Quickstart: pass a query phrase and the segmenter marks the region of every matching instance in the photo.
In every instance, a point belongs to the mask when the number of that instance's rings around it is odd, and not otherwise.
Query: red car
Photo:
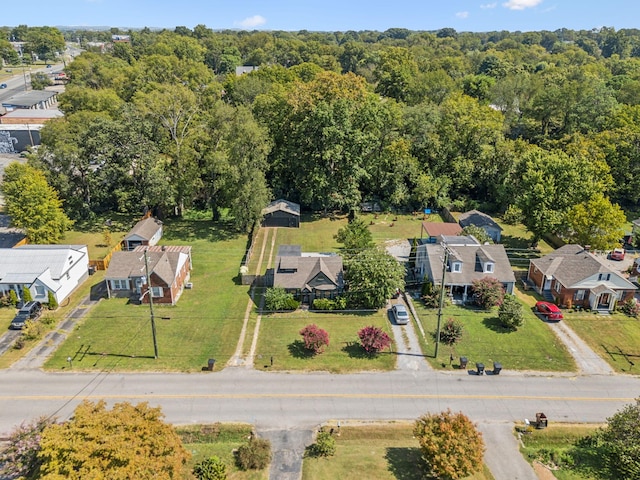
[[[615,248],[610,254],[610,259],[613,260],[620,261],[624,260],[625,254],[625,250],[621,248]]]
[[[549,302],[541,301],[536,302],[536,310],[548,320],[558,321],[563,319],[563,316],[559,308],[554,304]]]

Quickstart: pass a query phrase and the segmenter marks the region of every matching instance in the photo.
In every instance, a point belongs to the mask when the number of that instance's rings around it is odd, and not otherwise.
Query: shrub
[[[256,469],[264,469],[269,463],[271,459],[271,446],[269,440],[265,439],[262,439],[252,436],[249,441],[249,442],[239,447],[237,451],[236,457],[239,468],[243,470]]]
[[[391,343],[391,338],[383,330],[378,327],[372,326],[367,326],[358,331],[358,335],[361,345],[365,351],[369,354],[375,355],[376,354],[383,349],[389,347]]]
[[[439,306],[441,287],[435,286],[432,282],[426,279],[422,286],[421,294],[421,298],[426,308],[438,308]],[[445,295],[443,306],[447,306],[447,298]]]
[[[43,328],[41,322],[31,320],[27,320],[23,329],[22,330],[21,336],[25,341],[34,340],[40,338]]]
[[[10,290],[9,293],[9,297],[10,305],[15,306],[13,307],[17,306],[18,302],[18,298],[17,294],[14,290]]]
[[[504,299],[499,309],[498,317],[502,325],[507,329],[514,331],[524,324],[524,315],[522,305],[514,295],[505,295]]]
[[[41,417],[28,424],[23,423],[10,434],[5,446],[0,452],[0,475],[5,475],[9,478],[34,478],[40,464],[37,455],[40,450],[40,440],[43,430],[49,425],[55,422],[53,418]]]
[[[264,299],[267,310],[294,310],[298,308],[299,302],[295,300],[292,293],[288,293],[281,287],[268,288],[264,295]]]
[[[327,332],[314,324],[311,324],[306,326],[299,332],[303,339],[306,349],[316,354],[324,351],[325,347],[329,345],[329,336]]]
[[[620,311],[626,315],[632,317],[637,317],[640,313],[640,306],[634,298],[630,298],[619,306]]]
[[[474,300],[477,305],[484,309],[488,310],[493,307],[501,304],[505,293],[504,288],[501,282],[495,278],[491,277],[485,277],[481,279],[473,281],[472,285]]]
[[[217,456],[212,456],[196,464],[193,469],[193,475],[199,480],[227,480],[226,464]]]
[[[481,244],[490,243],[488,244],[494,243],[492,239],[486,231],[481,227],[473,225],[469,225],[462,230],[462,235],[471,235],[477,239]]]
[[[502,217],[504,222],[510,225],[515,225],[521,223],[523,216],[522,212],[517,206],[513,205],[509,205]]]
[[[12,306],[10,297],[8,293],[1,296],[0,297],[0,307],[7,307]]]
[[[448,346],[451,346],[458,342],[463,336],[463,325],[452,318],[449,318],[441,329],[440,334],[440,342],[441,342]],[[436,337],[436,332],[433,333],[434,341]]]
[[[436,478],[451,479],[463,478],[481,470],[483,464],[484,444],[481,434],[468,417],[461,413],[454,414],[449,410],[436,414],[426,414],[419,418],[414,424],[414,436],[418,439],[427,474]]]
[[[54,295],[51,291],[48,291],[48,309],[50,310],[54,310],[58,308],[58,303]]]
[[[22,294],[22,299],[24,303],[26,303],[32,301],[33,301],[33,296],[32,298],[31,292],[28,287],[23,287]]]
[[[318,457],[325,457],[334,456],[336,449],[336,443],[335,439],[330,432],[320,431],[317,436],[315,443],[310,446],[308,451],[311,456]]]
[[[313,303],[313,308],[316,310],[342,310],[346,308],[346,298],[342,297],[339,297],[333,300],[327,298],[323,298],[315,299]]]

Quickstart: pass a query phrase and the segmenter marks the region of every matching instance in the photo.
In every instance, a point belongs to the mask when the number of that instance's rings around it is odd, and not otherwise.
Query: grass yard
[[[385,309],[376,312],[366,313],[316,313],[300,310],[294,312],[263,315],[254,365],[256,369],[277,370],[327,371],[335,373],[343,373],[367,370],[391,370],[395,368],[396,356],[387,350],[372,358],[366,355],[358,343],[357,333],[360,328],[370,325],[381,327],[393,338]],[[299,331],[308,324],[315,324],[327,331],[330,339],[330,344],[324,352],[315,356],[310,356],[304,348]],[[273,366],[270,365],[272,356],[274,361]]]
[[[597,354],[608,362],[616,372],[638,375],[640,374],[640,320],[628,317],[619,313],[611,315],[600,315],[593,313],[573,313],[563,310],[564,320]]]
[[[594,432],[600,425],[584,424],[553,424],[544,429],[538,430],[534,429],[530,434],[521,435],[522,443],[520,449],[525,459],[531,463],[535,461],[554,468],[553,473],[558,480],[595,480],[604,477],[598,476],[599,466],[599,459],[588,449],[578,447],[574,444],[580,439]],[[563,467],[563,459],[573,458],[577,468],[569,468],[565,463]]]
[[[327,479],[358,480],[365,478],[369,480],[391,480],[395,479],[418,480],[425,478],[419,468],[421,459],[418,441],[412,435],[413,423],[392,423],[361,426],[343,426],[340,430],[340,436],[336,436],[336,452],[334,456],[326,458],[304,458],[302,480],[323,480]],[[489,480],[493,478],[486,466],[483,471],[466,479],[471,480]]]
[[[441,324],[452,318],[462,323],[464,329],[463,338],[451,349],[445,345],[440,345],[438,358],[434,360],[435,344],[430,334],[436,330],[437,320],[437,309],[425,309],[420,301],[415,301],[414,304],[428,337],[427,341],[429,346],[425,352],[428,359],[434,368],[449,368],[449,357],[453,351],[454,359],[453,367],[458,366],[458,358],[463,355],[469,359],[468,367],[474,369],[476,362],[484,363],[487,369],[492,368],[492,361],[500,362],[505,370],[568,371],[574,371],[576,367],[574,362],[565,347],[543,321],[536,317],[530,309],[525,306],[525,324],[514,332],[503,329],[497,317],[497,308],[491,311],[453,305],[444,308]]]
[[[194,466],[201,461],[214,455],[219,457],[227,466],[227,480],[269,480],[269,469],[255,471],[241,471],[236,465],[233,451],[246,442],[252,431],[252,426],[245,424],[214,424],[212,425],[203,425],[185,426],[176,428],[185,448],[192,456],[182,477],[186,480],[194,478],[191,472]]]
[[[90,259],[96,260],[104,258],[111,249],[120,242],[140,218],[139,216],[134,216],[127,214],[121,214],[115,213],[110,214],[106,217],[100,216],[95,218],[91,221],[76,223],[73,230],[68,231],[59,243],[62,244],[87,245]],[[111,238],[109,244],[106,244],[104,232],[108,230]],[[111,223],[108,227],[105,222]]]
[[[139,370],[198,371],[207,364],[209,357],[217,360],[216,369],[222,369],[235,350],[248,300],[248,287],[238,283],[239,266],[246,246],[246,236],[229,233],[224,225],[206,220],[170,220],[165,223],[165,232],[161,243],[167,245],[191,245],[193,262],[191,280],[194,286],[192,290],[185,290],[176,307],[154,305],[159,359],[153,359],[153,346],[148,305],[131,305],[124,299],[103,300],[87,315],[47,363],[45,368],[62,369],[67,367],[67,356],[72,357],[74,370],[115,369],[129,371]]]

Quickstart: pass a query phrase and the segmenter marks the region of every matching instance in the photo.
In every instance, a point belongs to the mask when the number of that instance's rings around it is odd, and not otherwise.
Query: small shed
[[[263,217],[262,225],[265,227],[288,227],[299,228],[300,224],[300,205],[283,199],[279,199],[272,202],[262,211]]]
[[[460,215],[459,219],[459,223],[462,228],[470,226],[475,226],[484,229],[488,236],[496,243],[500,243],[502,229],[492,217],[478,210],[471,210]]]
[[[124,250],[132,250],[141,245],[150,246],[156,245],[162,237],[163,231],[163,222],[155,218],[151,217],[147,217],[137,223],[124,238]]]

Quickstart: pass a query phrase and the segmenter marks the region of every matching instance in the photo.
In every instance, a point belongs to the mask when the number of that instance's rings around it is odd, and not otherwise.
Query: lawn
[[[576,447],[574,444],[580,439],[592,433],[597,429],[599,425],[583,424],[553,424],[544,429],[534,430],[527,434],[521,436],[522,443],[520,449],[525,459],[531,463],[537,460],[545,465],[554,467],[553,473],[558,480],[594,480],[602,477],[588,471],[595,466],[597,471],[599,462],[588,449]],[[561,465],[562,459],[573,457],[579,469],[572,469]]]
[[[104,258],[109,251],[122,240],[131,228],[140,218],[136,216],[115,213],[111,214],[107,217],[97,217],[90,221],[84,222],[76,223],[73,230],[67,231],[64,237],[59,243],[62,244],[87,245],[90,259],[95,260]],[[110,242],[105,242],[105,231],[108,231],[110,235]],[[109,226],[105,223],[108,222]]]
[[[476,308],[451,305],[444,309],[441,322],[442,326],[450,317],[463,324],[464,332],[462,338],[452,349],[441,343],[438,358],[433,358],[435,347],[431,332],[435,332],[437,323],[437,309],[426,309],[419,300],[413,303],[428,336],[427,340],[429,347],[425,353],[433,368],[449,368],[451,353],[457,359],[452,363],[455,368],[458,364],[458,357],[463,356],[468,358],[470,368],[475,368],[475,362],[484,363],[487,369],[492,368],[492,361],[500,362],[505,370],[568,371],[574,371],[576,367],[574,362],[565,347],[544,322],[539,319],[528,307],[524,307],[525,319],[524,325],[514,332],[503,329],[497,317],[497,308],[487,312]]]
[[[563,309],[564,320],[597,354],[608,362],[616,372],[640,375],[640,320],[628,317],[619,313],[608,315],[600,315],[593,313],[574,313]]]
[[[243,471],[238,469],[235,462],[233,451],[246,442],[252,431],[252,426],[245,424],[214,424],[212,425],[198,425],[177,427],[176,429],[182,440],[184,448],[193,455],[185,470],[184,479],[193,479],[191,472],[194,465],[205,459],[215,455],[219,457],[227,466],[227,480],[267,480],[269,476],[269,467],[263,470]]]
[[[157,329],[158,359],[154,360],[149,306],[128,304],[126,299],[103,300],[93,308],[47,363],[46,368],[61,369],[67,366],[67,356],[73,357],[73,369],[83,370],[104,369],[135,370],[200,371],[210,357],[217,360],[216,369],[222,369],[235,350],[248,299],[248,287],[238,283],[239,266],[246,246],[246,236],[229,233],[224,224],[203,220],[171,220],[166,222],[162,245],[191,245],[193,264],[191,280],[194,286],[192,290],[185,290],[176,306],[154,306]]]
[[[381,327],[392,337],[385,309],[376,312],[346,313],[317,313],[301,310],[289,313],[268,314],[263,316],[254,364],[255,368],[262,370],[285,370],[328,371],[336,373],[342,373],[366,370],[391,370],[395,368],[396,356],[387,350],[372,358],[366,355],[358,343],[357,333],[360,328],[370,325]],[[330,344],[323,353],[313,356],[309,355],[304,348],[299,331],[308,324],[315,324],[327,331],[330,338]],[[270,365],[273,356],[273,366]]]
[[[344,426],[340,428],[340,435],[336,437],[336,452],[334,456],[326,458],[304,458],[302,480],[340,479],[345,480],[353,479],[382,480],[402,479],[407,480],[420,480],[424,478],[419,468],[421,459],[418,441],[412,434],[413,425],[408,423],[393,423],[389,424],[358,426]],[[483,471],[466,479],[471,480],[488,480],[493,478],[486,466]]]

